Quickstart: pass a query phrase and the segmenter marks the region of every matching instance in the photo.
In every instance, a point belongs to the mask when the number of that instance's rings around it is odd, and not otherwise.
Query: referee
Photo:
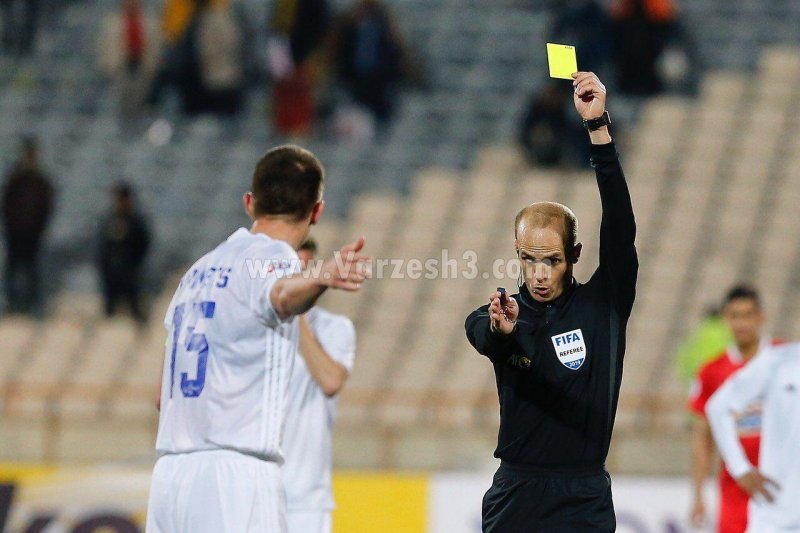
[[[626,326],[633,305],[638,266],[635,244],[635,222],[628,188],[608,129],[609,115],[605,110],[606,89],[594,73],[580,72],[573,75],[574,102],[592,141],[592,156],[603,212],[600,233],[599,266],[587,284],[580,284],[571,276],[582,247],[577,241],[577,219],[568,207],[552,202],[537,202],[519,211],[515,223],[515,247],[522,264],[524,283],[518,294],[507,297],[499,291],[492,294],[489,302],[469,315],[465,325],[467,337],[478,352],[488,357],[494,366],[500,404],[500,428],[495,456],[502,462],[483,501],[483,531],[489,533],[546,532],[614,532],[616,524],[609,478],[604,466],[609,447],[621,383]]]

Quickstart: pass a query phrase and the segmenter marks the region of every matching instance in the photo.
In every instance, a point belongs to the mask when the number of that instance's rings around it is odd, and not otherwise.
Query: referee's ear
[[[573,264],[577,263],[579,260],[582,249],[582,243],[576,243],[573,249],[572,257],[569,261]]]

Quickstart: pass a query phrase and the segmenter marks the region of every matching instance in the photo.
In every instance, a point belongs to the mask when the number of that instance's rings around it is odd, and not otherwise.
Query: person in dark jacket
[[[542,89],[533,94],[527,108],[522,116],[518,139],[529,164],[548,167],[555,166],[568,167],[583,166],[591,154],[586,142],[584,129],[577,123],[568,119],[572,102],[569,94],[564,94],[557,81],[551,81]]]
[[[38,20],[41,0],[0,0],[0,23],[2,23],[2,44],[4,51],[20,56],[30,55],[34,48],[38,25]]]
[[[603,211],[600,232],[600,265],[585,285],[572,278],[573,266],[580,258],[581,246],[577,239],[577,219],[568,207],[552,202],[537,202],[521,210],[515,220],[515,245],[522,267],[524,282],[518,294],[507,296],[498,291],[490,296],[490,303],[477,309],[466,319],[466,333],[470,343],[493,363],[500,402],[500,428],[495,456],[502,462],[483,501],[483,530],[488,533],[527,532],[614,532],[616,525],[610,482],[605,466],[621,384],[626,325],[634,302],[638,263],[635,245],[635,221],[628,189],[609,130],[605,87],[592,72],[574,73],[574,104],[590,134],[592,155]]]
[[[39,258],[42,241],[53,211],[54,199],[54,191],[49,179],[39,167],[37,144],[35,138],[24,138],[19,159],[10,172],[2,190],[2,205],[3,227],[7,253],[5,278],[8,307],[9,312],[32,313],[41,313],[43,304],[40,286]]]
[[[613,20],[612,28],[614,59],[616,65],[617,81],[620,92],[627,95],[648,97],[663,92],[664,82],[658,68],[658,63],[667,44],[677,25],[677,11],[673,0],[616,0],[612,6],[611,13]]]
[[[396,105],[396,97],[395,90],[403,75],[403,43],[386,6],[378,0],[360,0],[345,18],[337,33],[336,40],[337,67],[339,76],[355,101],[367,108],[375,117],[379,125],[385,125],[393,115]]]
[[[112,188],[113,206],[112,212],[100,227],[99,270],[104,296],[106,313],[109,317],[116,312],[120,303],[125,302],[130,306],[131,313],[137,320],[142,321],[146,319],[140,299],[141,272],[150,244],[150,234],[147,223],[144,218],[136,209],[133,189],[126,182],[120,182]]]

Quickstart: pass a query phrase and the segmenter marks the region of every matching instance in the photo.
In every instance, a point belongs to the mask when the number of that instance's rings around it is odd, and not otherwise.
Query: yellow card
[[[572,79],[571,74],[578,71],[575,47],[570,45],[547,43],[547,49],[550,77],[562,79]]]

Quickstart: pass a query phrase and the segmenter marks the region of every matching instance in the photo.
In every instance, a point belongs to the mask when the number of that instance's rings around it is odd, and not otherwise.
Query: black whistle
[[[498,287],[497,290],[500,294],[500,302],[501,306],[506,306],[508,303],[506,289],[502,287]]]

